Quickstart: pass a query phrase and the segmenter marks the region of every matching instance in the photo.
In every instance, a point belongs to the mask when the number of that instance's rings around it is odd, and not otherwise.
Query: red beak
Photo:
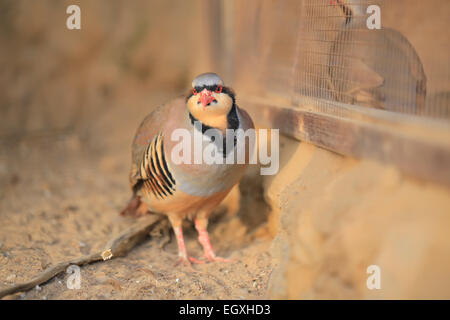
[[[213,101],[216,99],[212,96],[212,92],[207,90],[208,89],[204,89],[204,90],[200,92],[200,99],[199,99],[202,104],[204,108],[208,105]]]

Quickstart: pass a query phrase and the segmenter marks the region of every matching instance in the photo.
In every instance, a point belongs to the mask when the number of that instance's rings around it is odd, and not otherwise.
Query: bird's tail
[[[147,205],[143,202],[141,201],[141,197],[134,194],[130,200],[129,201],[127,205],[120,213],[121,216],[127,216],[138,217],[146,214],[148,211]]]

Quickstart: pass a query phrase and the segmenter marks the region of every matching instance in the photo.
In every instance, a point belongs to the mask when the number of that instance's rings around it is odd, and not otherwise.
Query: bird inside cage
[[[416,51],[409,41],[399,32],[391,28],[369,29],[367,23],[366,5],[360,0],[331,0],[337,6],[345,18],[330,48],[328,66],[328,72],[330,91],[334,93],[334,99],[341,102],[394,111],[421,114],[425,106],[426,90],[426,76],[420,59]]]
[[[252,147],[238,143],[233,138],[229,143],[228,129],[246,131],[255,127],[248,113],[237,106],[234,91],[225,85],[220,77],[212,72],[199,75],[193,80],[191,89],[186,97],[179,98],[157,108],[145,118],[139,127],[132,145],[132,162],[130,174],[131,187],[133,196],[121,215],[141,215],[149,211],[167,215],[171,223],[177,239],[179,254],[179,261],[185,264],[205,262],[188,255],[183,237],[182,224],[183,220],[188,219],[193,221],[198,232],[198,239],[204,250],[205,259],[211,261],[229,261],[216,255],[210,242],[207,230],[209,216],[212,212],[230,192],[243,176],[248,163],[226,162],[207,163],[204,161],[196,162],[192,157],[196,151],[195,141],[191,141],[191,137],[200,136],[201,150],[211,148],[224,159],[231,151],[243,152],[247,160]],[[180,142],[173,138],[174,133],[182,133],[189,134],[182,141],[189,141],[187,149],[175,151]],[[180,162],[173,157],[181,153],[189,152],[191,161]],[[212,134],[221,132],[224,140],[212,139]],[[245,150],[235,150],[239,148],[245,148]]]

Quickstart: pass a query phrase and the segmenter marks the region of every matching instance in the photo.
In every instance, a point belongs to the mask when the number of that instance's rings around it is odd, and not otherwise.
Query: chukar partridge
[[[203,148],[210,146],[225,159],[229,152],[239,147],[246,149],[242,151],[247,157],[251,151],[247,146],[237,143],[235,138],[226,146],[226,129],[246,129],[254,128],[253,122],[247,112],[237,106],[234,93],[231,88],[224,86],[222,79],[215,73],[206,73],[198,76],[192,81],[192,88],[186,97],[178,98],[157,108],[146,117],[138,128],[132,146],[132,162],[130,179],[133,196],[127,207],[122,211],[121,215],[141,214],[147,211],[167,214],[176,236],[180,262],[188,264],[205,262],[188,256],[183,236],[182,223],[184,219],[193,220],[198,234],[198,239],[204,250],[204,257],[210,261],[227,261],[216,255],[210,242],[207,230],[209,216],[244,174],[247,162],[243,164],[228,164],[228,162],[207,164],[203,161],[197,164],[195,158],[194,135],[201,136]],[[179,133],[189,133],[189,138],[184,145],[191,146],[190,150],[179,150],[181,141],[172,138]],[[174,158],[180,155],[185,156],[186,151],[191,161],[180,162]],[[223,134],[223,140],[219,141],[211,136],[211,132]]]

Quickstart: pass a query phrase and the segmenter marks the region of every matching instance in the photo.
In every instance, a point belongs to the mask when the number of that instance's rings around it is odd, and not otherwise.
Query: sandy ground
[[[109,240],[134,223],[133,219],[119,217],[118,213],[129,200],[130,194],[128,179],[131,142],[137,127],[145,115],[158,105],[186,92],[194,75],[208,70],[194,40],[201,40],[196,32],[202,23],[200,2],[162,1],[108,1],[82,2],[82,30],[73,32],[66,29],[66,8],[73,1],[44,1],[0,1],[0,42],[5,49],[0,52],[0,192],[0,287],[4,288],[30,279],[50,265],[102,249]],[[173,238],[163,247],[169,236],[154,234],[124,257],[86,266],[81,269],[81,290],[68,290],[66,284],[69,274],[62,274],[36,290],[12,298],[35,299],[109,299],[254,298],[265,297],[267,284],[271,270],[271,259],[267,252],[270,243],[263,225],[269,212],[262,199],[261,185],[248,178],[242,185],[241,210],[224,213],[222,209],[212,220],[209,229],[218,255],[237,259],[233,264],[213,263],[195,267],[195,273],[184,267],[173,267],[177,260],[177,248]],[[189,252],[197,257],[202,254],[192,225],[186,225],[185,231]]]
[[[130,197],[128,181],[129,157],[129,144],[142,115],[148,111],[131,102],[123,109],[119,103],[110,107],[103,119],[95,123],[90,129],[92,139],[85,140],[75,133],[37,134],[14,140],[2,141],[0,168],[1,181],[0,220],[0,283],[2,288],[26,281],[49,266],[65,260],[103,249],[107,241],[135,222],[134,218],[122,218],[117,214]],[[263,226],[268,212],[262,200],[262,192],[248,176],[241,186],[242,194],[240,210],[235,214],[228,214],[223,210],[214,216],[210,225],[211,239],[219,255],[236,259],[233,263],[214,263],[194,266],[194,272],[183,266],[174,267],[177,260],[177,247],[171,231],[164,229],[159,233],[154,234],[130,252],[127,256],[85,266],[81,270],[81,290],[69,290],[65,285],[70,274],[61,274],[41,287],[11,298],[31,299],[244,299],[265,297],[271,269],[271,260],[268,251],[269,241]],[[202,253],[193,226],[187,223],[185,230],[188,249],[193,256],[199,257]],[[151,106],[170,98],[169,92],[145,103]]]
[[[103,249],[107,241],[134,223],[133,219],[119,217],[118,213],[129,199],[128,173],[130,162],[130,144],[138,124],[152,108],[186,91],[194,75],[210,70],[204,56],[207,52],[197,31],[202,27],[201,1],[114,1],[83,2],[83,32],[72,32],[65,28],[66,8],[72,1],[48,1],[0,0],[0,43],[5,50],[0,51],[0,189],[0,288],[4,288],[30,279],[50,265]],[[278,214],[270,214],[263,198],[262,183],[250,175],[241,182],[240,209],[215,213],[209,228],[218,255],[237,259],[231,264],[216,263],[196,266],[194,272],[184,267],[173,267],[177,260],[176,244],[170,232],[154,233],[126,256],[85,266],[81,270],[81,290],[69,290],[66,285],[69,274],[62,274],[37,289],[8,297],[20,299],[210,299],[223,298],[240,299],[278,297],[299,298],[298,289],[317,284],[313,277],[303,270],[300,279],[298,264],[303,262],[294,256],[294,267],[271,272],[282,261],[270,252],[289,257],[289,246],[274,246],[269,235],[278,233]],[[277,192],[294,178],[300,179],[288,192],[296,196],[281,203],[282,210],[288,206],[295,222],[308,200],[312,207],[307,216],[311,216],[316,204],[325,217],[317,216],[320,223],[335,225],[334,215],[327,212],[341,209],[332,201],[351,203],[360,199],[361,171],[351,158],[342,160],[342,168],[355,168],[355,176],[341,184],[333,184],[329,204],[320,197],[328,180],[319,163],[330,166],[336,162],[329,153],[311,151],[301,156],[304,164],[318,154],[324,162],[312,161],[312,167],[303,173],[298,163],[293,163],[295,175],[286,170],[278,181]],[[414,6],[415,18],[410,20],[400,5],[398,12],[391,10],[382,16],[387,26],[393,21],[417,49],[428,77],[430,95],[448,89],[448,57],[443,24],[446,19],[425,19],[435,14],[445,17],[450,6],[434,13],[436,5]],[[299,218],[300,224],[290,223],[293,252],[311,246],[319,257],[310,269],[326,277],[320,265],[335,265],[335,241],[330,237],[330,249],[316,250],[321,237],[315,238],[314,228]],[[189,252],[196,257],[202,255],[193,227],[187,224],[185,231]],[[339,298],[348,286],[348,280],[341,286],[325,290],[318,297]],[[270,287],[284,279],[288,285],[270,296]],[[353,254],[365,251],[349,246],[349,262]],[[359,237],[349,239],[348,244],[360,245]],[[353,270],[343,263],[342,271],[345,275]],[[367,228],[362,226],[355,230],[365,236]],[[372,175],[373,166],[361,170]],[[300,237],[313,237],[311,241],[298,241]],[[292,148],[285,156],[289,159],[296,150]],[[438,209],[449,210],[447,202]],[[380,198],[377,193],[373,198],[377,203]],[[432,286],[418,285],[418,290]],[[404,279],[406,288],[411,279]],[[374,192],[380,190],[375,183]]]

